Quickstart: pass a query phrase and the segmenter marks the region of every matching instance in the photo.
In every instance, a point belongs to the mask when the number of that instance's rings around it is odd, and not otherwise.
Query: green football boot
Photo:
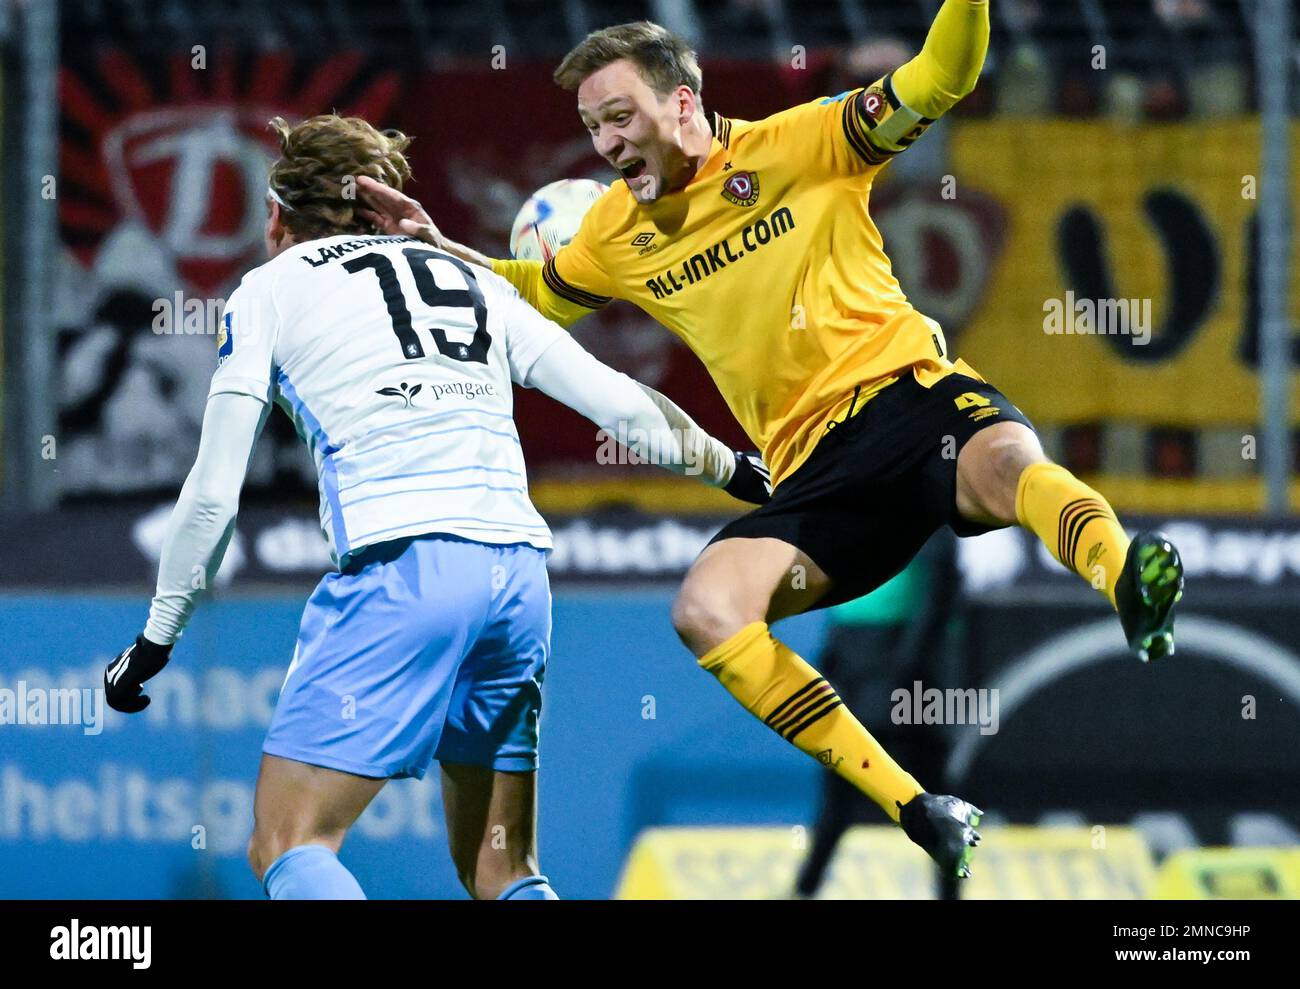
[[[1130,647],[1143,663],[1175,654],[1173,633],[1174,608],[1183,595],[1184,583],[1183,566],[1177,550],[1165,536],[1159,533],[1140,532],[1132,540],[1116,588],[1116,605],[1125,636]]]

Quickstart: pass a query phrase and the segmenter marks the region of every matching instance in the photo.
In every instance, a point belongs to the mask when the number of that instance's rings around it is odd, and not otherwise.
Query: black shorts
[[[1028,419],[992,385],[954,371],[926,389],[909,372],[871,398],[857,415],[832,425],[803,464],[776,487],[771,501],[724,527],[710,542],[733,538],[777,538],[805,552],[833,581],[833,588],[812,607],[823,608],[862,596],[899,573],[938,528],[948,524],[958,536],[976,535],[995,529],[961,519],[955,505],[957,453],[974,434],[986,427],[1011,420],[1033,428]]]

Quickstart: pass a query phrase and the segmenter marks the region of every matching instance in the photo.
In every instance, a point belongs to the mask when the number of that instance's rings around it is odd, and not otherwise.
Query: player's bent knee
[[[990,513],[1003,522],[1014,522],[1016,517],[1016,495],[1020,476],[1031,461],[1026,458],[1022,450],[1009,444],[1004,446],[995,447],[991,453],[990,474],[987,484],[983,486],[980,499]]]
[[[1032,464],[1046,461],[1047,459],[1035,434],[1025,427],[1022,427],[994,446],[994,467],[1000,478],[1013,484],[1017,482],[1023,470]]]
[[[976,435],[967,445],[970,456],[958,464],[960,499],[988,518],[1009,524],[1016,522],[1016,498],[1019,480],[1025,469],[1032,464],[1048,461],[1033,430],[1018,423],[1004,423],[989,428]]]
[[[672,606],[672,622],[677,633],[683,642],[697,656],[701,656],[728,639],[754,619],[747,619],[740,608],[724,594],[719,591],[702,590],[687,584],[678,594]]]

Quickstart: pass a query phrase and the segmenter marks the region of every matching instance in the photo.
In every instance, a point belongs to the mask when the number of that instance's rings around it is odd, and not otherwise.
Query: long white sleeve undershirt
[[[157,585],[144,633],[147,640],[163,645],[174,643],[182,632],[203,590],[214,578],[233,532],[240,494],[252,452],[270,406],[244,394],[217,394],[207,400],[198,454],[171,515],[162,548]]]
[[[696,477],[713,486],[723,486],[731,480],[735,467],[735,454],[728,446],[704,431],[669,398],[598,361],[567,334],[548,346],[529,371],[523,384],[537,389],[585,416],[643,459],[683,475]]]

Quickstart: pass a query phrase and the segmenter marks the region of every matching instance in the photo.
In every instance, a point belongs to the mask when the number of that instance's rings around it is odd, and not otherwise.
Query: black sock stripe
[[[1066,551],[1068,544],[1068,533],[1072,520],[1075,515],[1099,504],[1096,499],[1084,498],[1069,502],[1062,511],[1059,517],[1058,530],[1058,557],[1065,566],[1072,568],[1071,557]]]
[[[769,727],[792,704],[796,702],[803,696],[820,685],[826,683],[825,677],[818,677],[790,695],[763,720]]]
[[[792,742],[798,734],[828,714],[837,707],[841,706],[842,702],[836,695],[830,703],[813,713],[805,720],[783,736],[787,741]]]
[[[1065,542],[1065,531],[1068,519],[1070,515],[1075,508],[1083,503],[1086,499],[1080,499],[1069,503],[1063,508],[1058,518],[1058,539],[1057,554],[1058,558],[1064,562],[1065,558],[1064,550]]]
[[[1098,519],[1109,517],[1109,513],[1101,509],[1096,509],[1077,517],[1076,521],[1077,529],[1073,534],[1073,540],[1070,546],[1070,555],[1069,559],[1073,562],[1074,554],[1077,550],[1079,540],[1082,535],[1084,527],[1091,521]]]
[[[782,732],[791,725],[796,723],[810,711],[823,703],[830,698],[837,697],[836,692],[827,683],[824,690],[820,690],[806,698],[784,715],[772,723],[771,727],[778,732]]]
[[[1079,520],[1087,516],[1089,512],[1100,511],[1101,507],[1094,499],[1089,499],[1072,512],[1065,528],[1065,538],[1062,543],[1062,550],[1065,550],[1065,555],[1061,558],[1065,563],[1066,567],[1074,568],[1074,548],[1079,539]]]
[[[1105,514],[1105,505],[1094,499],[1090,499],[1072,514],[1068,524],[1064,547],[1066,554],[1064,560],[1068,566],[1073,567],[1074,552],[1077,548],[1078,541],[1083,527],[1087,521]]]

